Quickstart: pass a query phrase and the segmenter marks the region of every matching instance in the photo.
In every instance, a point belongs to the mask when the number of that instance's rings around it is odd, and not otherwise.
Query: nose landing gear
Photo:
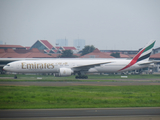
[[[14,79],[17,79],[17,76],[15,74]]]

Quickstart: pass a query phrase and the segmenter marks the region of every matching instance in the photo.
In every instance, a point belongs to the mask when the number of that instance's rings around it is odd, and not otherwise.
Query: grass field
[[[160,107],[160,86],[156,85],[154,86],[78,86],[56,87],[50,87],[28,86],[0,86],[0,109],[32,109],[30,108],[36,109],[41,108],[39,109],[46,108],[97,108],[118,107]]]

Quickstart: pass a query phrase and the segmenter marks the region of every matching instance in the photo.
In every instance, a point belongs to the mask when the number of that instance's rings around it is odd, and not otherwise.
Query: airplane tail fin
[[[120,71],[130,67],[136,63],[142,61],[148,61],[152,51],[153,47],[155,43],[155,40],[150,41],[143,49],[141,49],[131,61],[128,65],[118,71]]]
[[[149,58],[151,54],[153,48],[156,40],[151,40],[144,48],[139,51],[133,59],[136,63],[137,62],[144,60],[149,60]]]

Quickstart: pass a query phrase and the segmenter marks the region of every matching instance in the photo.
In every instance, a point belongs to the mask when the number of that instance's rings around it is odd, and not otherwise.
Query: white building
[[[68,40],[66,39],[57,39],[56,42],[56,46],[68,46]]]
[[[85,46],[85,40],[81,39],[75,39],[74,42],[74,47],[78,50],[82,50]]]

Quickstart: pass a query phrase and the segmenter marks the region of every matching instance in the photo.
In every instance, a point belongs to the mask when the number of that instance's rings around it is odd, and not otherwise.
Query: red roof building
[[[39,49],[40,50],[49,50],[53,48],[53,46],[46,40],[37,40],[31,47],[30,49],[35,48]]]
[[[45,54],[41,52],[36,48],[34,48],[27,53],[21,55],[22,58],[52,58],[52,56]]]
[[[66,50],[76,50],[76,48],[74,47],[62,47]]]
[[[0,58],[52,58],[52,56],[50,56],[41,52],[36,48],[31,49],[33,50],[25,50],[28,52],[17,53],[16,51],[18,50],[9,49],[4,50],[6,49],[0,49]]]
[[[56,47],[54,48],[59,49],[61,47]]]
[[[31,48],[29,47],[24,47],[27,49],[25,50],[29,50]]]
[[[0,58],[20,58],[20,54],[16,53],[13,49],[0,49]]]
[[[128,55],[124,54],[120,53],[120,58],[132,58]]]
[[[35,48],[40,49],[38,50],[43,50],[44,53],[51,54],[57,54],[62,53],[63,50],[69,50],[69,49],[73,51],[74,54],[76,50],[76,48],[74,47],[55,47],[46,40],[37,40],[31,47],[30,49]]]
[[[102,52],[96,48],[93,52],[90,53],[80,57],[81,58],[115,58],[111,56],[110,57],[110,53],[106,53]]]
[[[160,53],[156,53],[158,54],[154,54],[149,57],[152,59],[160,60]]]
[[[52,49],[54,47],[46,40],[40,40],[40,42],[44,44],[48,49]]]
[[[62,55],[60,54],[51,54],[52,58],[58,58],[58,56]]]
[[[0,49],[26,49],[26,48],[20,45],[0,45]]]

